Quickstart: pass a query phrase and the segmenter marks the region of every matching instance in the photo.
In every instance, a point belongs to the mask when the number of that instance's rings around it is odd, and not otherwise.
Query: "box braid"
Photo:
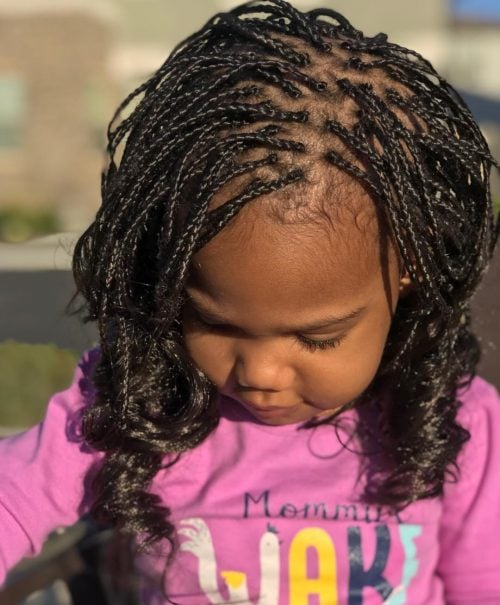
[[[371,475],[365,498],[397,509],[415,500],[442,494],[444,480],[468,435],[457,423],[458,389],[473,377],[480,353],[470,326],[470,300],[493,252],[499,224],[491,209],[489,173],[494,161],[475,122],[459,96],[421,55],[389,42],[384,34],[367,38],[336,11],[322,9],[302,13],[283,0],[249,2],[212,18],[203,28],[179,44],[162,66],[121,103],[108,129],[108,165],[102,176],[102,203],[95,220],[76,244],[73,270],[79,294],[84,296],[88,320],[98,321],[102,355],[95,371],[96,401],[84,412],[84,439],[106,455],[94,482],[93,516],[139,535],[145,546],[174,534],[168,510],[148,488],[167,458],[197,446],[218,424],[214,387],[191,362],[183,348],[179,318],[192,255],[236,217],[245,205],[265,195],[276,204],[282,191],[298,192],[309,185],[310,166],[320,166],[326,180],[335,172],[355,181],[371,195],[396,243],[414,288],[398,305],[379,372],[365,397],[381,410],[379,444],[386,453],[384,469]],[[341,203],[332,188],[331,207]]]

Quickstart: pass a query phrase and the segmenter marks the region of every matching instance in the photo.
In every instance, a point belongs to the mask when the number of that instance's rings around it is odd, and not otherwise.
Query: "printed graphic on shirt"
[[[379,595],[377,602],[389,605],[408,605],[408,588],[418,571],[419,564],[415,540],[421,535],[421,525],[405,524],[399,519],[390,526],[380,521],[374,511],[368,511],[374,521],[366,521],[367,510],[358,510],[356,505],[336,505],[329,516],[323,507],[320,515],[310,519],[310,525],[293,530],[286,541],[281,540],[276,524],[268,522],[261,535],[255,552],[247,552],[248,567],[243,569],[220,566],[212,535],[207,523],[201,518],[188,518],[181,521],[178,531],[182,539],[181,550],[192,554],[196,559],[199,587],[209,603],[220,604],[237,603],[243,605],[280,605],[280,596],[287,590],[289,605],[308,605],[312,602],[319,605],[363,605],[367,589]],[[252,518],[251,504],[261,504],[264,516],[273,516],[269,508],[269,492],[255,495],[245,494],[243,520]],[[403,555],[398,557],[399,569],[388,574],[391,551],[394,547]],[[255,572],[260,579],[258,593],[249,591],[249,579]],[[348,560],[339,565],[339,553],[346,553]],[[340,518],[340,511],[351,516],[348,522]],[[332,522],[332,517],[344,521],[341,526]],[[357,523],[350,523],[351,519],[361,517]],[[349,570],[341,575],[338,567]],[[311,505],[311,517],[315,508]],[[347,601],[339,595],[347,595]],[[285,508],[290,515],[291,508]],[[316,506],[316,514],[321,509]]]
[[[251,605],[247,585],[247,576],[243,571],[227,570],[219,570],[220,575],[224,578],[229,594],[229,600],[225,600],[218,590],[218,576],[216,560],[211,535],[205,522],[199,518],[184,520],[179,533],[188,539],[181,545],[181,550],[189,551],[198,558],[198,574],[200,587],[212,604],[239,603]],[[280,549],[277,534],[267,530],[260,539],[259,557],[261,573],[261,585],[258,605],[277,605],[279,597]]]

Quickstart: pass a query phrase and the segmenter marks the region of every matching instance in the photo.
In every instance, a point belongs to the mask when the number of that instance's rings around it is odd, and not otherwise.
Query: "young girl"
[[[143,549],[142,568],[164,571],[161,588],[144,596],[146,602],[320,605],[491,605],[500,603],[500,489],[495,470],[500,462],[500,400],[494,388],[474,375],[480,349],[470,326],[470,301],[492,255],[498,223],[491,210],[489,171],[494,161],[474,120],[456,92],[418,54],[388,42],[385,35],[366,37],[338,13],[324,8],[302,13],[283,0],[249,3],[217,16],[176,48],[161,68],[122,103],[109,129],[109,164],[103,177],[103,207],[75,247],[74,270],[78,291],[85,299],[89,319],[99,322],[100,347],[83,355],[70,388],[51,398],[44,423],[1,444],[0,563],[4,572],[24,555],[37,553],[47,532],[88,512],[97,520],[133,533]]]

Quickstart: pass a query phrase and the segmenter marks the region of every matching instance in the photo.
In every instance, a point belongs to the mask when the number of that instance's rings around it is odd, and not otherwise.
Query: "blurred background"
[[[240,3],[228,0],[0,0],[0,428],[5,432],[33,423],[42,415],[48,396],[68,383],[77,356],[96,341],[93,326],[83,326],[74,318],[64,317],[65,306],[74,291],[69,270],[72,244],[92,219],[99,204],[100,173],[104,162],[105,129],[119,101],[160,66],[175,44],[204,24],[215,13]],[[305,10],[323,6],[339,10],[368,35],[384,31],[392,40],[421,52],[461,92],[480,124],[496,158],[500,158],[500,6],[500,0],[300,0],[294,0],[297,7]],[[500,387],[500,253],[498,255],[475,302],[475,323],[483,342],[484,354],[480,372]],[[494,182],[494,198],[500,200],[498,182]]]

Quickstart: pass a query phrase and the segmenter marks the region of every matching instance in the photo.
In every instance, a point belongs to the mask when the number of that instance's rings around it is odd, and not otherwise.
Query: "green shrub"
[[[55,211],[49,208],[26,208],[25,207],[8,207],[0,208],[0,240],[13,243],[25,241],[34,237],[46,235],[57,232],[61,230],[61,223]]]
[[[76,352],[59,348],[53,344],[26,344],[8,340],[0,343],[0,426],[7,427],[26,427],[36,423],[43,417],[48,400],[52,394],[67,387],[70,383],[79,356]]]

